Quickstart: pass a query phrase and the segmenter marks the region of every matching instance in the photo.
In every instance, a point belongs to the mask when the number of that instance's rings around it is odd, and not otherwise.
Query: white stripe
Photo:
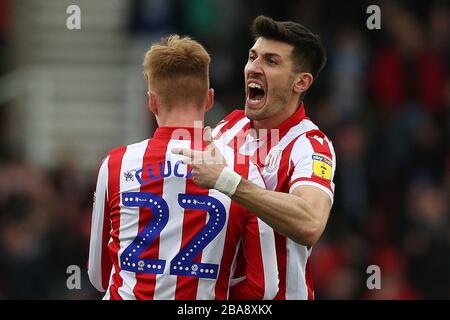
[[[264,172],[266,171],[264,169],[262,174],[265,182],[265,183],[267,190],[271,190],[271,191],[275,190],[278,183],[278,169],[271,173]],[[273,150],[273,149],[274,148],[270,149]]]
[[[294,139],[307,132],[313,130],[318,130],[318,128],[314,123],[309,120],[305,119],[306,120],[303,120],[298,124],[292,127],[285,136],[281,139],[279,144],[278,145],[279,148],[282,149],[286,148],[288,144],[294,140]]]
[[[223,134],[218,140],[223,140],[225,144],[228,144],[237,134],[246,124],[250,122],[250,121],[248,118],[244,117],[236,123],[233,127],[229,129],[225,132]]]
[[[258,225],[260,237],[260,241],[262,258],[263,262],[264,278],[265,289],[264,294],[264,300],[269,300],[273,299],[276,295],[278,291],[278,273],[277,258],[275,241],[274,230],[262,220],[258,218]]]
[[[286,237],[287,256],[286,277],[286,300],[306,300],[308,297],[308,291],[306,283],[306,265],[307,259],[309,255],[308,250],[305,246],[298,244]]]
[[[214,140],[214,143],[224,156],[226,152],[227,153],[232,156],[228,159],[226,159],[228,166],[235,161],[234,156],[234,150],[227,145],[234,137],[245,125],[250,119],[244,118],[239,121],[231,128],[224,132],[218,139]],[[221,128],[228,122],[224,122],[216,128]],[[218,134],[218,130],[217,132],[213,132],[212,136],[214,137]],[[239,136],[244,139],[245,135]],[[240,159],[237,160],[240,161]]]
[[[105,197],[106,195],[108,183],[108,167],[109,155],[103,162],[100,167],[96,185],[95,202],[93,206],[92,217],[90,240],[88,267],[88,275],[91,282],[94,287],[101,292],[105,291],[102,282],[102,260],[103,238],[104,212]]]
[[[172,148],[177,147],[190,148],[191,141],[185,140],[170,140],[167,146],[166,161],[170,160],[172,169],[172,175],[164,179],[163,186],[163,198],[167,203],[169,210],[169,217],[168,222],[160,234],[159,259],[166,260],[166,264],[164,274],[158,274],[156,277],[156,283],[154,295],[154,300],[171,300],[175,298],[177,279],[177,275],[170,275],[170,264],[173,259],[179,252],[181,247],[183,231],[184,209],[178,203],[178,195],[186,192],[186,179],[173,176],[174,167],[176,162],[185,158],[184,156],[176,155],[171,152]],[[187,166],[179,165],[178,172],[186,176]]]
[[[124,172],[140,169],[143,165],[143,158],[148,144],[148,140],[143,141],[129,146],[128,145],[122,160],[122,166],[120,172],[120,195],[125,192],[138,192],[140,189],[140,185],[136,179],[133,181],[125,181]],[[122,203],[122,199],[120,199],[120,224],[119,233],[120,249],[118,253],[118,260],[120,264],[120,257],[122,253],[131,243],[136,237],[138,233],[139,221],[139,207],[125,207]],[[134,295],[133,291],[136,284],[136,277],[135,273],[124,270],[120,270],[120,275],[123,280],[123,286],[118,288],[118,292],[121,297],[126,300],[131,300],[136,298]]]
[[[313,172],[313,162],[312,155],[314,154],[314,150],[309,139],[305,136],[301,136],[295,143],[292,149],[292,152],[290,158],[295,166],[294,171],[290,179],[292,182],[298,178],[303,177],[310,178]]]
[[[213,129],[211,134],[212,138],[215,138],[220,131],[228,122],[229,121],[223,121],[225,122],[221,123]]]

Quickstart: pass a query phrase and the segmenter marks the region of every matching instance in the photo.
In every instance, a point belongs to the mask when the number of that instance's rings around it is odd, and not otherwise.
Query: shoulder
[[[245,118],[245,110],[241,109],[237,109],[233,111],[228,115],[220,122],[218,123],[227,122],[236,122],[244,118]]]
[[[112,149],[102,158],[101,163],[105,162],[105,160],[110,159],[119,159],[123,158],[124,154],[135,153],[141,154],[147,147],[150,140],[151,139],[148,139],[138,142],[132,144],[119,146]]]
[[[322,131],[308,119],[303,121],[302,121],[301,125],[304,126],[303,130],[298,135],[293,146],[292,154],[294,157],[303,155],[304,156],[308,154],[311,155],[317,153],[325,156],[332,160],[335,156],[333,145],[331,139]]]
[[[213,137],[217,138],[226,131],[234,127],[238,122],[242,120],[247,119],[247,123],[249,121],[245,116],[245,111],[241,109],[237,109],[233,111],[217,124],[214,129],[212,133]]]
[[[334,152],[332,142],[328,136],[320,130],[316,129],[317,130],[312,130],[305,133],[304,138],[305,142],[307,140],[311,146],[314,152],[326,155],[333,159],[334,155]]]
[[[123,146],[116,147],[110,150],[105,157],[105,158],[117,156],[118,155],[124,153],[127,147],[126,145],[121,145]]]

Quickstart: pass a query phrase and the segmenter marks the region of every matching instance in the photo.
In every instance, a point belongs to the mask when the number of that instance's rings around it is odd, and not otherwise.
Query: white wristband
[[[217,180],[214,187],[217,190],[225,194],[229,197],[233,196],[241,180],[241,176],[229,168],[228,167],[224,167]]]

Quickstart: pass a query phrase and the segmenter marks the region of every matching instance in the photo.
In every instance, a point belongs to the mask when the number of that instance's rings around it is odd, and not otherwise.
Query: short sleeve
[[[330,196],[331,202],[333,202],[335,185],[333,181],[336,167],[336,157],[332,143],[320,130],[312,130],[299,137],[295,142],[291,153],[290,164],[293,168],[293,172],[290,178],[289,187],[290,194],[296,188],[302,185],[309,185],[314,186],[322,190]]]

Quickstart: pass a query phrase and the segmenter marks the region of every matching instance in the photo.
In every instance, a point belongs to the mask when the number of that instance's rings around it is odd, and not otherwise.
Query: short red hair
[[[159,43],[153,44],[146,53],[143,64],[144,68],[144,74],[149,84],[149,88],[155,91],[162,100],[163,104],[169,107],[175,104],[182,103],[193,103],[199,106],[205,101],[209,87],[209,65],[211,60],[209,54],[200,43],[188,37],[181,37],[178,35],[173,35],[161,39]]]

